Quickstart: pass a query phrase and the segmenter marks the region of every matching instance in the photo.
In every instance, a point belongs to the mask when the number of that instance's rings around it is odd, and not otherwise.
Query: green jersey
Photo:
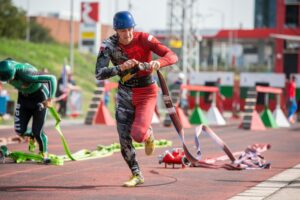
[[[17,90],[23,94],[31,94],[37,91],[41,88],[45,95],[49,97],[50,98],[54,98],[55,97],[56,87],[57,82],[55,76],[47,74],[40,74],[36,68],[31,65],[27,63],[19,63],[15,61],[10,61],[8,62],[13,62],[15,69],[16,69],[14,78],[9,83],[14,86]],[[48,84],[48,87],[45,85]]]

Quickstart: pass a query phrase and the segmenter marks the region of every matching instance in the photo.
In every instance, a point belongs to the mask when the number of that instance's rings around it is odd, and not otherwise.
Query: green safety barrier
[[[200,107],[198,106],[196,106],[191,115],[189,118],[189,122],[192,124],[202,124],[207,125],[208,123],[208,121],[204,114],[204,113]]]
[[[279,128],[273,115],[269,108],[266,107],[262,113],[260,117],[261,117],[262,121],[266,127],[273,128]]]

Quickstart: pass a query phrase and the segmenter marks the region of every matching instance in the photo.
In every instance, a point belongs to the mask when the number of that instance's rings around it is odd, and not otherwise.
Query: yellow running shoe
[[[28,151],[33,152],[35,151],[36,147],[36,142],[34,138],[32,137],[30,137],[29,140],[28,147]]]
[[[152,127],[151,130],[152,131],[149,137],[145,142],[145,154],[149,156],[153,154],[155,147],[154,141],[155,141],[153,134]]]
[[[132,175],[132,176],[129,181],[125,182],[124,182],[123,186],[126,187],[135,187],[137,185],[143,184],[144,182],[144,177],[141,175]]]

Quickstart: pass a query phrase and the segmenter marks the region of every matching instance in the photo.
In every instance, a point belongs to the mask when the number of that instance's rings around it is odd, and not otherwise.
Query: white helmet
[[[65,70],[66,74],[69,74],[67,75],[72,74],[72,70],[70,65],[65,65],[64,68],[65,66]]]

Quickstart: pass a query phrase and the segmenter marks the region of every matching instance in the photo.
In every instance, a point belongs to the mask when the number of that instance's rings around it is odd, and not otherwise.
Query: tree
[[[25,39],[27,25],[26,16],[26,12],[23,10],[18,8],[13,5],[12,0],[0,0],[0,37],[3,37],[17,39]],[[54,42],[49,33],[49,30],[36,23],[37,22],[33,21],[30,24],[30,41],[35,42]]]
[[[21,10],[14,6],[11,0],[0,0],[0,37],[15,38],[25,38],[26,28],[26,18],[25,11]]]
[[[51,37],[49,33],[49,29],[46,28],[40,25],[34,21],[31,21],[30,28],[30,41],[35,42],[43,42],[47,43],[52,42],[54,41],[52,37]]]

